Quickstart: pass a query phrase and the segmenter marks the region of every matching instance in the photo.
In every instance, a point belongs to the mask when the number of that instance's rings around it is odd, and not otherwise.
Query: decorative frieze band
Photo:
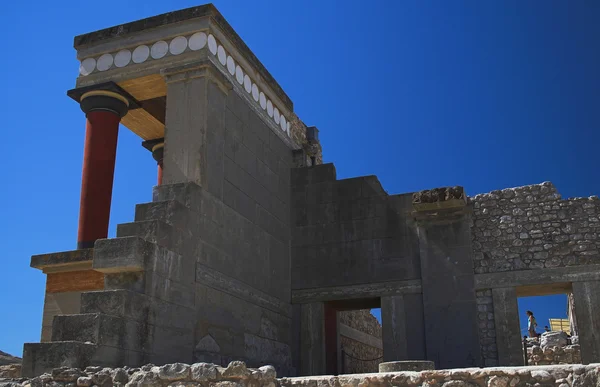
[[[199,51],[207,46],[208,50],[226,70],[252,98],[255,103],[272,119],[279,128],[289,136],[291,127],[290,122],[251,78],[248,71],[242,68],[216,39],[213,35],[202,32],[197,32],[190,36],[178,36],[169,41],[160,40],[150,45],[142,44],[133,49],[123,49],[115,53],[105,53],[98,57],[88,57],[81,61],[79,71],[82,77],[97,72],[103,72],[115,68],[121,68],[131,65],[139,64],[152,60],[159,60],[170,55],[176,56],[188,51]]]

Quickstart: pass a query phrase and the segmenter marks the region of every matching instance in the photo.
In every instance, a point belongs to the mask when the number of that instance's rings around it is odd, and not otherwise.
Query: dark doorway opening
[[[344,373],[352,373],[357,370],[362,370],[366,367],[377,367],[377,361],[383,361],[383,347],[381,341],[381,326],[375,317],[370,313],[371,309],[381,308],[380,298],[370,298],[368,299],[361,299],[330,301],[325,303],[325,337],[326,359],[326,373],[333,375]],[[368,370],[376,373],[376,369],[372,370]],[[363,364],[362,369],[358,364]]]

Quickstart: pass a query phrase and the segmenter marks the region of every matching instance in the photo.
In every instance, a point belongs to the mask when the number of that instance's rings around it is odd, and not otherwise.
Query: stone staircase
[[[135,222],[118,225],[116,238],[96,240],[90,269],[104,274],[104,289],[97,291],[85,291],[81,293],[80,314],[59,315],[53,316],[51,342],[24,344],[23,376],[32,377],[61,366],[81,368],[91,365],[111,367],[127,365],[137,367],[149,362],[160,363],[171,361],[191,361],[193,349],[192,336],[186,337],[193,329],[193,291],[194,271],[193,262],[186,262],[180,254],[184,245],[183,231],[190,221],[190,213],[185,205],[185,194],[190,190],[190,184],[155,187],[153,202],[136,205]],[[50,254],[32,257],[32,265],[45,271],[50,269],[69,271],[69,267],[89,263],[89,255],[76,252]],[[189,291],[191,295],[191,305],[186,296]],[[183,204],[177,197],[184,199]],[[191,189],[198,190],[197,185]]]

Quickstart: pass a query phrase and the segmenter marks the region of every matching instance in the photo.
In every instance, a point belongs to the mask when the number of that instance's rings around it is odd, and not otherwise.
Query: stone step
[[[155,248],[154,244],[135,236],[130,237],[123,237],[108,239],[103,239],[96,241],[92,266],[93,269],[107,274],[113,273],[134,272],[144,271],[144,264],[154,252]]]
[[[100,313],[87,313],[85,314],[63,315],[55,316],[53,321],[52,336],[52,342],[71,341],[87,342],[103,346],[128,350],[141,351],[148,350],[146,339],[146,324],[142,322],[132,320],[121,317],[108,315]]]
[[[158,201],[136,205],[135,216],[135,221],[159,220],[177,228],[185,229],[190,215],[189,209],[184,205],[178,201],[174,200],[166,200],[164,201]]]
[[[64,367],[84,369],[91,365],[105,367],[122,367],[125,365],[132,367],[138,367],[153,360],[152,355],[139,351],[129,350],[86,342],[76,341],[55,341],[57,342],[35,343],[24,343],[22,367],[22,377],[31,378],[46,373],[51,373],[53,369]]]
[[[91,313],[87,314],[59,315],[54,317],[52,331],[52,337],[51,341],[73,341],[90,342],[94,344],[106,345],[116,347],[123,347],[124,343],[125,321],[123,318],[96,313]]]
[[[182,245],[182,233],[162,220],[154,219],[121,224],[117,225],[117,237],[138,237],[150,242],[179,253]]]
[[[83,369],[91,364],[95,356],[98,346],[90,343],[71,341],[63,342],[33,343],[25,343],[23,351],[22,372],[22,376],[29,378],[40,375],[46,372],[51,372],[52,369],[65,366],[66,367]]]

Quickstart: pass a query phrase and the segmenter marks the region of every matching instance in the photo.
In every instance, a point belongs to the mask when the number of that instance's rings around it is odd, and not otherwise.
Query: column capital
[[[108,111],[117,115],[121,118],[125,116],[130,109],[138,109],[139,105],[135,99],[114,82],[108,82],[100,84],[73,89],[67,91],[67,95],[79,103],[82,110],[86,115],[90,112],[95,111]]]
[[[164,151],[164,138],[149,140],[142,142],[142,146],[146,149],[152,152],[153,157],[158,163],[162,162]]]

